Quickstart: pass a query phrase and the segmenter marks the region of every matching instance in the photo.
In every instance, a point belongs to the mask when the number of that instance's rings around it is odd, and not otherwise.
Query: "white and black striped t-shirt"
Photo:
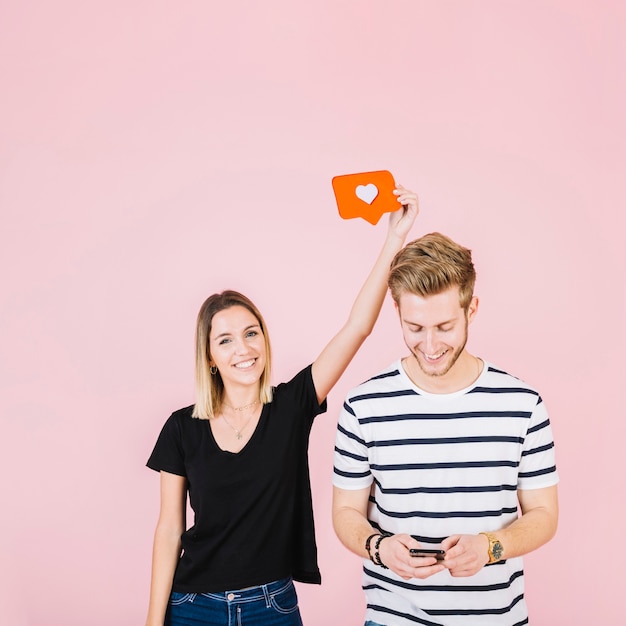
[[[412,384],[399,360],[378,375],[349,392],[338,423],[333,485],[350,491],[372,486],[368,517],[373,526],[388,532],[412,534],[426,547],[436,546],[449,535],[496,531],[508,525],[518,517],[517,490],[544,488],[558,483],[552,433],[544,403],[536,391],[518,379],[486,363],[480,376],[471,387],[449,394],[430,394]],[[522,559],[518,557],[487,566],[472,577],[452,577],[446,570],[427,579],[405,580],[365,559],[363,581],[367,602],[367,619],[384,625],[511,626],[529,623],[524,598]]]

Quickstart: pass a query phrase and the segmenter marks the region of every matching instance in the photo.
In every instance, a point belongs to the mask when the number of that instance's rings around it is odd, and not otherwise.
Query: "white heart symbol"
[[[356,188],[356,196],[361,200],[370,205],[374,200],[377,196],[379,192],[377,187],[371,183],[367,185],[358,185]]]

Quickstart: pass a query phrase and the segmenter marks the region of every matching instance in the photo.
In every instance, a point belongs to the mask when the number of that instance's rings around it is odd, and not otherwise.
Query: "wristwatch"
[[[480,534],[484,535],[488,538],[489,542],[488,554],[489,556],[489,563],[493,563],[498,561],[502,559],[504,548],[502,543],[498,540],[496,536],[490,533],[486,532],[481,532]]]

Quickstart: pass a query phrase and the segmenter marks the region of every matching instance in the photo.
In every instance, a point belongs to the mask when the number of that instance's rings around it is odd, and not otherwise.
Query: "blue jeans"
[[[367,620],[369,621],[365,622],[365,626],[385,626],[376,622],[371,621]]]
[[[302,626],[295,587],[291,579],[287,578],[256,587],[215,593],[187,593],[171,592],[165,624],[169,626]]]

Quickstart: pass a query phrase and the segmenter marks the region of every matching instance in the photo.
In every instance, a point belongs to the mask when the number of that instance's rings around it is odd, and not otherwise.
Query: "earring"
[[[213,366],[210,366],[210,371],[211,375],[215,376],[217,374],[218,370],[218,369],[215,365],[211,365]]]

